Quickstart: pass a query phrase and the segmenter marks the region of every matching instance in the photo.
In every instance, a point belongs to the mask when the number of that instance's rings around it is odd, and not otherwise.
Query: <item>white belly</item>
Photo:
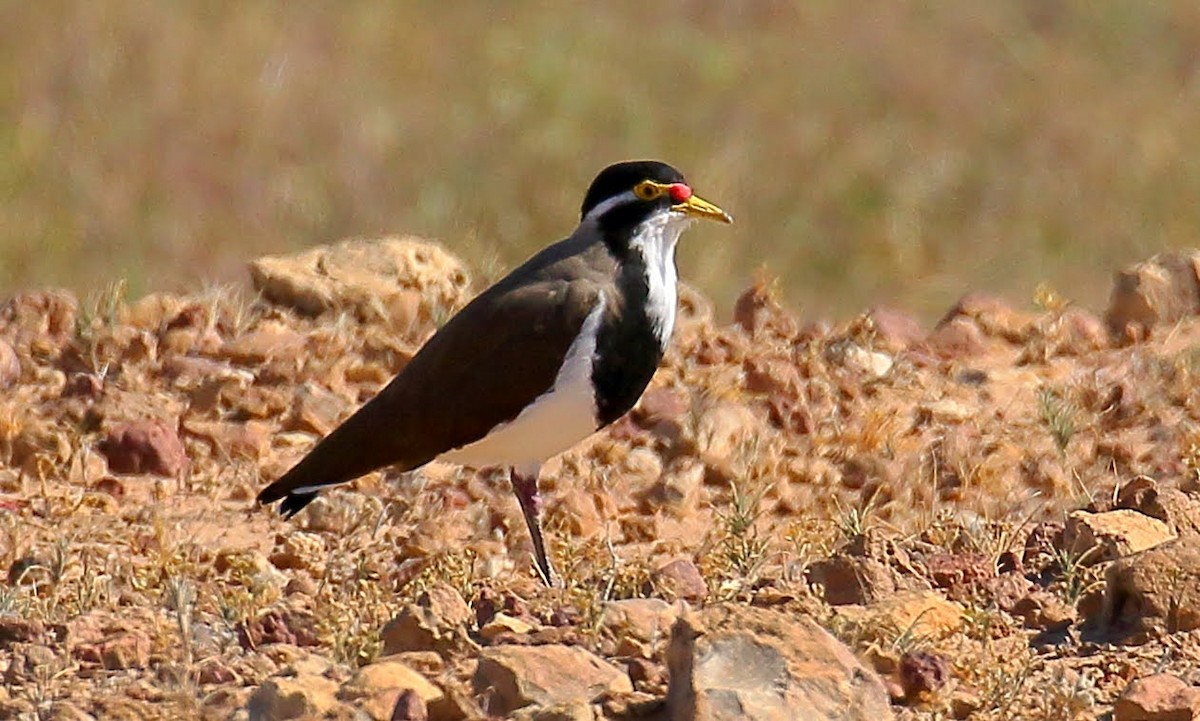
[[[441,454],[436,460],[474,467],[503,466],[532,467],[551,457],[567,450],[595,432],[597,411],[592,380],[592,369],[596,355],[597,334],[605,303],[602,295],[601,300],[586,318],[577,337],[570,347],[551,389],[540,396],[513,420],[496,426],[478,441]]]

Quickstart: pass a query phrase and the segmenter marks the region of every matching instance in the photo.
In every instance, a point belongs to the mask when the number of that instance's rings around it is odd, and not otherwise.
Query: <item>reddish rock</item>
[[[1033,316],[1029,313],[1018,311],[1005,299],[983,292],[972,292],[963,296],[938,323],[939,328],[959,319],[972,319],[984,335],[1001,337],[1012,343],[1023,343],[1028,336]]]
[[[107,670],[121,670],[139,668],[145,668],[149,662],[150,640],[144,633],[137,631],[122,631],[109,636],[99,643],[91,644],[87,643],[78,645],[74,648],[73,655],[82,662],[99,664]]]
[[[200,684],[209,685],[222,685],[240,682],[240,677],[230,666],[220,659],[213,658],[201,664],[197,672],[197,680]]]
[[[994,569],[990,560],[982,554],[972,553],[935,553],[926,558],[925,563],[932,584],[938,588],[950,588],[962,585],[972,585],[987,578],[994,576]]]
[[[1200,718],[1200,689],[1190,685],[1176,676],[1166,673],[1159,673],[1132,681],[1116,701],[1113,710],[1114,721],[1190,721]]]
[[[391,721],[426,721],[429,716],[426,704],[419,693],[412,689],[404,689],[398,696],[391,714]]]
[[[46,631],[45,625],[37,619],[29,619],[5,615],[0,615],[0,649],[8,648],[12,643],[36,643],[45,635]]]
[[[310,647],[319,645],[316,629],[315,617],[306,612],[288,610],[284,611],[272,610],[247,623],[242,623],[237,626],[238,638],[243,648],[253,650],[265,644],[281,643],[302,647]]]
[[[921,345],[930,352],[945,358],[968,358],[982,355],[987,352],[987,346],[983,333],[977,324],[970,319],[956,317],[937,326]]]
[[[875,307],[868,313],[874,332],[874,343],[879,348],[893,354],[898,353],[920,342],[927,334],[916,317],[903,311],[888,307]]]
[[[941,689],[950,678],[950,667],[945,658],[938,654],[927,651],[911,651],[903,654],[899,662],[898,677],[906,699],[914,700]]]
[[[21,370],[19,361],[15,351],[9,343],[0,337],[0,389],[8,388],[19,380]]]
[[[171,477],[178,476],[186,466],[187,460],[185,449],[174,428],[159,420],[145,420],[121,423],[113,427],[99,446],[113,472],[133,474],[147,473]]]
[[[700,571],[692,561],[685,559],[677,559],[666,564],[656,570],[653,575],[653,582],[656,587],[665,591],[672,597],[699,604],[708,598],[709,588]]]

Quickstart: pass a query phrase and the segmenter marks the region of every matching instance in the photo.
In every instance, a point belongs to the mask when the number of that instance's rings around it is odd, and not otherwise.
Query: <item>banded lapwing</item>
[[[696,218],[732,223],[729,214],[697,196],[678,170],[658,161],[632,161],[610,165],[594,179],[583,200],[580,225],[568,238],[547,247],[472,300],[431,337],[399,374],[380,392],[320,442],[301,461],[257,496],[260,504],[283,500],[280,509],[289,519],[311,502],[322,488],[347,482],[388,465],[407,472],[436,459],[472,467],[509,467],[512,486],[530,532],[538,572],[548,585],[554,580],[542,537],[537,479],[543,461],[566,450],[628,412],[645,390],[666,350],[675,320],[677,302],[675,252],[680,235]]]

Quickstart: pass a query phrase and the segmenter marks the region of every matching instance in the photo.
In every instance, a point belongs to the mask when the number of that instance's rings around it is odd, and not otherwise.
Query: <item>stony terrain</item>
[[[0,719],[460,719],[802,718],[807,719],[1200,719],[1200,283],[1192,254],[1156,258],[1120,273],[1104,319],[1043,288],[1031,306],[968,294],[931,329],[900,310],[881,308],[832,325],[780,307],[770,278],[745,291],[730,314],[685,288],[674,348],[638,408],[591,442],[549,465],[544,474],[553,550],[566,587],[544,590],[531,573],[527,536],[503,474],[433,465],[413,474],[376,473],[325,496],[291,523],[253,505],[254,494],[391,377],[474,287],[464,266],[437,245],[396,238],[347,243],[251,264],[256,295],[225,288],[126,300],[121,284],[86,300],[58,290],[19,292],[0,308]]]

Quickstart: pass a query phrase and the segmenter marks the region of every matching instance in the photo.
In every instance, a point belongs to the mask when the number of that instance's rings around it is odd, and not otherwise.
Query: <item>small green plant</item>
[[[760,508],[762,498],[768,488],[764,487],[754,493],[744,493],[736,483],[731,483],[731,504],[727,510],[717,512],[720,534],[718,542],[718,563],[722,574],[728,582],[722,585],[732,597],[749,587],[758,579],[766,560],[769,542],[761,537],[755,525],[761,513]]]
[[[1059,581],[1059,587],[1062,598],[1068,605],[1075,605],[1084,595],[1101,583],[1098,567],[1087,565],[1095,556],[1100,547],[1094,546],[1080,553],[1071,548],[1054,548],[1053,553],[1054,561],[1061,574]]]
[[[1048,429],[1055,443],[1061,454],[1065,455],[1067,447],[1078,430],[1077,419],[1077,408],[1072,402],[1053,389],[1044,387],[1038,391],[1038,406],[1039,416]]]

